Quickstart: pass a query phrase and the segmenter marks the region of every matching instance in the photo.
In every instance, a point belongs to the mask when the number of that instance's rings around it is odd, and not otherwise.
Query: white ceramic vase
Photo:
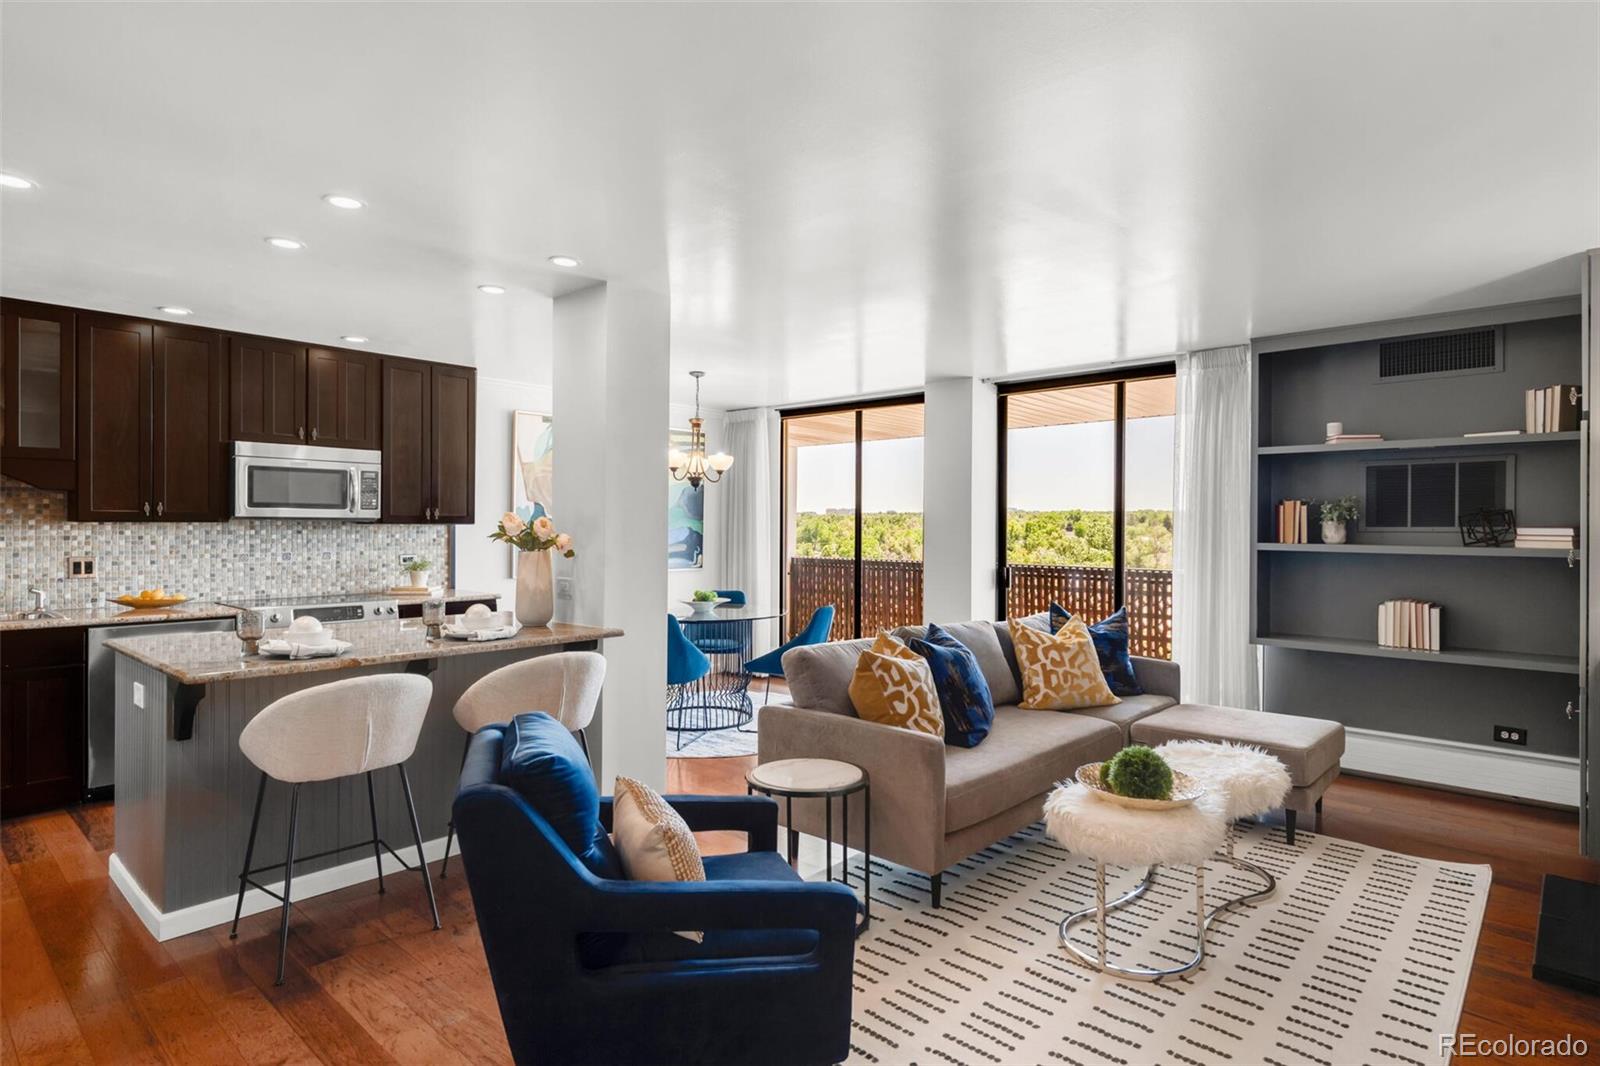
[[[524,626],[545,626],[551,621],[554,611],[552,565],[549,551],[518,552],[517,563],[515,609],[517,620]]]
[[[1346,543],[1347,535],[1347,526],[1345,521],[1329,520],[1322,520],[1321,525],[1322,543],[1333,545],[1338,545]]]

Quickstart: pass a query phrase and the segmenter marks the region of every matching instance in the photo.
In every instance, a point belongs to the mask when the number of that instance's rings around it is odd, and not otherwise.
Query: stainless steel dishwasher
[[[232,631],[235,625],[234,618],[226,618],[176,622],[128,623],[88,628],[87,635],[87,721],[86,792],[92,799],[106,796],[114,782],[115,760],[115,653],[104,646],[107,641],[119,638],[190,633]]]

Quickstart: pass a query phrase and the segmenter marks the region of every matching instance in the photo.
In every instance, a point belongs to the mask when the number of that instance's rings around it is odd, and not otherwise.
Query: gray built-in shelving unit
[[[1578,753],[1578,724],[1565,712],[1580,703],[1585,615],[1585,431],[1466,439],[1465,433],[1524,428],[1524,389],[1586,383],[1579,300],[1574,297],[1254,340],[1252,640],[1264,648],[1264,709],[1337,719],[1349,727],[1512,750],[1493,745],[1494,725],[1525,728],[1528,751],[1571,757]],[[1570,526],[1579,530],[1578,550],[1463,547],[1458,529],[1421,520],[1422,528],[1370,528],[1375,486],[1398,466],[1411,466],[1408,517],[1426,512],[1422,486],[1456,482],[1459,499],[1501,496],[1523,526]],[[1443,607],[1443,651],[1436,653],[1381,647],[1377,642],[1377,605],[1400,597],[1438,602]],[[1346,545],[1319,544],[1317,502],[1348,495],[1360,498],[1363,512]],[[1283,499],[1312,499],[1310,544],[1276,544],[1275,504]],[[1381,443],[1324,444],[1325,424],[1338,421],[1350,433],[1382,433]],[[1439,337],[1445,342],[1395,347],[1394,340]],[[1464,332],[1474,333],[1475,354],[1465,356]]]

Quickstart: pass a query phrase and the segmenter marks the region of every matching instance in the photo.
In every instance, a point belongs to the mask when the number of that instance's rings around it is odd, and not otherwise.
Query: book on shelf
[[[1309,516],[1309,500],[1283,500],[1277,505],[1276,518],[1277,523],[1276,536],[1277,544],[1308,544]]]
[[[1576,547],[1576,530],[1571,527],[1517,527],[1514,546],[1520,548],[1572,549]]]
[[[1385,438],[1380,434],[1356,434],[1343,433],[1336,435],[1326,437],[1326,443],[1331,444],[1357,442],[1381,441]]]
[[[1524,431],[1512,429],[1512,430],[1480,431],[1462,434],[1464,438],[1484,438],[1505,437],[1522,435]]]
[[[1525,432],[1536,433],[1570,432],[1578,429],[1581,418],[1582,388],[1576,385],[1553,385],[1542,388],[1525,390],[1524,410]]]
[[[1442,608],[1437,603],[1407,599],[1383,601],[1378,607],[1378,642],[1380,646],[1414,650],[1438,652],[1442,650]]]

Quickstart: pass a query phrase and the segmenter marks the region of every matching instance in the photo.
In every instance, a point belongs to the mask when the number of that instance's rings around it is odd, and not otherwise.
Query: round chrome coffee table
[[[760,764],[747,773],[747,794],[758,791],[775,798],[782,798],[786,804],[787,854],[791,866],[797,861],[798,839],[792,816],[794,799],[821,798],[824,806],[825,880],[833,880],[833,799],[840,798],[842,809],[840,845],[843,859],[839,881],[850,885],[848,866],[849,796],[860,791],[864,795],[863,870],[862,899],[858,906],[862,916],[855,929],[858,936],[870,924],[871,886],[871,784],[865,770],[843,761],[811,758],[796,758]]]
[[[1133,980],[1158,981],[1188,973],[1199,967],[1205,959],[1205,934],[1210,920],[1205,909],[1204,866],[1222,844],[1227,830],[1220,810],[1202,798],[1191,805],[1167,810],[1145,810],[1123,806],[1094,794],[1076,781],[1059,786],[1044,805],[1047,833],[1066,849],[1094,861],[1096,896],[1094,905],[1070,913],[1059,923],[1059,945],[1080,961],[1101,972]],[[1106,916],[1129,905],[1144,895],[1155,879],[1158,865],[1189,864],[1195,871],[1194,955],[1188,962],[1169,968],[1125,966],[1109,961]],[[1113,900],[1106,900],[1106,865],[1147,867],[1137,886]],[[1096,924],[1097,950],[1092,952],[1071,941],[1070,934],[1074,926],[1092,918]]]
[[[1224,851],[1212,860],[1230,864],[1259,878],[1264,886],[1255,892],[1232,898],[1216,906],[1207,918],[1207,925],[1222,911],[1268,897],[1276,891],[1276,881],[1272,873],[1258,864],[1235,855],[1234,825],[1240,819],[1255,817],[1280,806],[1292,783],[1287,770],[1276,757],[1260,749],[1243,745],[1195,740],[1169,742],[1155,749],[1174,770],[1183,771],[1207,788],[1210,801],[1222,812],[1227,828]]]

